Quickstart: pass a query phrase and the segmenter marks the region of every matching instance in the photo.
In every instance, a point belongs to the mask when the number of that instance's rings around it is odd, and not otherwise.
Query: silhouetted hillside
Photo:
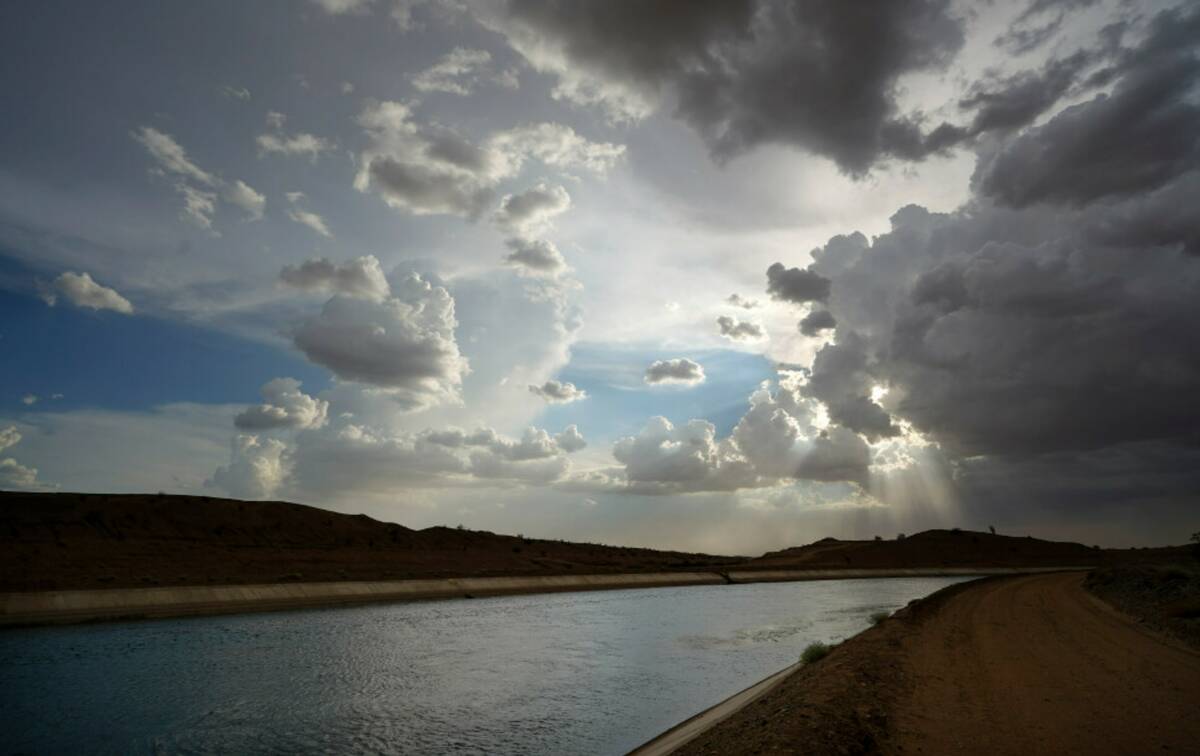
[[[750,559],[536,539],[443,527],[415,530],[362,515],[349,515],[284,501],[253,502],[192,496],[0,493],[0,591],[211,584],[231,584],[515,575],[545,575],[708,570],[952,567],[1071,566],[1170,560],[1182,549],[1100,550],[1077,544],[963,531],[932,530],[895,541],[842,541],[830,538]]]
[[[415,530],[362,515],[349,515],[298,504],[274,501],[254,502],[192,496],[0,493],[0,591],[174,585],[269,583],[283,581],[367,580],[500,575],[536,575],[691,570],[728,565],[745,559],[535,539],[443,527]]]
[[[746,567],[760,569],[875,568],[916,567],[1012,567],[1085,566],[1134,561],[1156,561],[1176,555],[1183,547],[1171,547],[1156,549],[1101,549],[1077,543],[1048,541],[1025,536],[1021,537],[960,530],[930,530],[899,539],[857,541],[826,538],[807,545],[768,553],[749,562]]]

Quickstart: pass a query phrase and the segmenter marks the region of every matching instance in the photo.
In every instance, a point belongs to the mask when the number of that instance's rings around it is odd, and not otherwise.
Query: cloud
[[[787,268],[781,263],[776,262],[767,269],[767,292],[773,299],[791,302],[797,304],[822,301],[829,297],[830,281],[811,269]]]
[[[563,451],[567,453],[571,453],[579,451],[586,447],[587,443],[583,436],[578,429],[576,425],[572,424],[566,427],[561,433],[555,435],[554,439],[558,447]]]
[[[555,96],[578,104],[602,106],[614,120],[639,119],[653,112],[661,101],[673,102],[674,114],[693,127],[720,159],[769,143],[789,144],[831,158],[846,172],[859,174],[884,157],[919,159],[942,146],[919,131],[917,114],[901,112],[896,96],[898,80],[904,75],[943,67],[963,45],[963,26],[945,0],[902,0],[868,12],[835,0],[732,2],[721,0],[689,3],[684,11],[672,6],[603,2],[558,3],[546,0],[509,3],[503,10],[483,1],[472,6],[475,18],[499,34],[538,71],[556,77]]]
[[[221,94],[232,99],[247,101],[251,100],[251,94],[249,90],[244,87],[235,87],[231,85],[225,85],[220,88]]]
[[[169,135],[148,126],[144,126],[133,132],[133,137],[145,147],[162,171],[195,181],[206,186],[216,186],[219,182],[216,178],[193,163],[182,146]]]
[[[706,376],[703,367],[698,363],[686,358],[677,358],[666,360],[659,360],[652,363],[645,371],[644,380],[647,384],[677,384],[693,386],[703,382]]]
[[[753,309],[759,307],[760,303],[756,300],[745,298],[735,292],[724,300],[730,305],[744,309]]]
[[[59,295],[74,305],[95,310],[109,310],[128,315],[134,312],[133,306],[128,300],[113,289],[103,286],[94,281],[88,273],[77,273],[69,271],[61,274],[42,293],[42,298],[48,305],[53,306],[57,303]]]
[[[994,40],[993,44],[1008,51],[1011,55],[1020,55],[1032,52],[1057,34],[1061,28],[1067,12],[1095,5],[1099,0],[1031,0],[1018,16],[1008,30]],[[1052,17],[1047,18],[1049,11],[1055,11]]]
[[[330,150],[334,147],[329,141],[309,133],[299,132],[290,135],[284,132],[283,128],[286,118],[283,114],[271,110],[267,116],[268,127],[272,130],[259,135],[256,140],[260,156],[270,154],[279,154],[287,156],[297,155],[304,156],[315,162],[322,153]]]
[[[799,323],[799,331],[806,336],[815,337],[822,331],[836,328],[836,320],[832,314],[826,310],[813,310],[803,317]]]
[[[358,14],[366,12],[376,0],[310,0],[311,3],[331,15]]]
[[[1200,408],[1189,389],[1200,377],[1200,354],[1187,326],[1200,318],[1194,292],[1200,284],[1200,225],[1190,208],[1200,187],[1196,56],[1200,11],[1169,10],[1154,16],[1137,46],[1104,52],[1113,65],[1095,74],[1073,73],[1074,82],[1043,97],[1036,92],[1057,62],[1050,61],[1030,79],[1009,78],[1014,98],[979,100],[978,118],[990,107],[1014,107],[1011,120],[995,115],[996,137],[981,147],[969,200],[955,212],[935,213],[911,204],[894,213],[889,231],[869,239],[860,233],[834,237],[813,253],[809,271],[829,280],[829,295],[809,315],[836,329],[833,340],[819,349],[809,371],[787,373],[793,402],[823,410],[831,424],[814,438],[790,408],[795,424],[757,399],[743,421],[732,438],[761,475],[790,467],[791,436],[808,438],[813,447],[797,475],[850,479],[886,500],[894,483],[904,490],[928,474],[970,506],[1016,518],[1082,507],[1132,520],[1173,517],[1189,504],[1175,492],[1192,489],[1196,459],[1194,436]],[[1066,108],[1041,125],[1005,136],[1045,102],[1103,79],[1112,91]],[[901,473],[890,469],[906,460],[925,459]],[[863,437],[872,442],[864,469]]]
[[[554,438],[544,429],[531,427],[526,429],[521,439],[515,440],[496,437],[489,446],[491,452],[502,458],[511,461],[521,461],[547,458],[559,454],[559,448]]]
[[[289,265],[281,269],[280,280],[291,286],[305,290],[326,292],[378,301],[382,301],[390,295],[390,286],[379,262],[372,254],[350,260],[340,265],[324,258],[312,258],[297,266]]]
[[[812,394],[831,403],[831,413],[864,399],[873,384],[886,383],[897,396],[893,410],[958,454],[1026,453],[1079,449],[1179,434],[1200,410],[1181,390],[1185,383],[1200,375],[1200,352],[1182,346],[1190,343],[1181,326],[1200,314],[1185,291],[1200,281],[1190,258],[1138,246],[1105,247],[1086,242],[1090,213],[1074,216],[1045,210],[1010,211],[982,206],[945,216],[910,207],[893,217],[893,231],[878,237],[836,281],[831,310],[838,317],[838,344],[824,347],[813,366]],[[1104,206],[1094,209],[1108,223],[1112,213]],[[845,418],[848,426],[870,420],[868,412],[857,421]],[[881,276],[909,285],[881,284]]]
[[[38,482],[38,469],[23,464],[12,458],[0,459],[0,490],[42,490],[48,487]],[[0,452],[19,443],[22,439],[22,435],[14,424],[4,428],[0,428]],[[573,425],[568,430],[574,429]]]
[[[361,154],[355,185],[362,192],[374,187],[388,205],[419,215],[450,214],[476,219],[491,202],[496,183],[515,172],[515,168],[504,154],[486,147],[478,147],[450,131],[423,127],[413,121],[410,106],[397,102],[382,102],[366,106],[358,119],[373,145]]]
[[[456,324],[453,299],[444,287],[432,285],[414,273],[405,278],[386,299],[366,299],[339,293],[327,302],[319,315],[302,322],[293,332],[294,344],[312,361],[330,369],[341,380],[362,383],[386,392],[400,405],[413,408],[457,400],[463,377],[469,370],[467,360],[459,352],[454,333]]]
[[[502,200],[499,208],[493,216],[493,221],[501,230],[522,238],[529,238],[547,229],[554,218],[568,210],[571,205],[571,199],[565,188],[559,185],[551,186],[544,183],[540,183],[522,193],[506,195]]]
[[[625,146],[602,142],[592,142],[565,125],[545,122],[516,128],[494,134],[490,140],[493,147],[513,156],[518,160],[528,157],[539,161],[547,166],[566,171],[575,170],[586,170],[601,176],[610,171],[625,154]]]
[[[41,488],[37,482],[38,472],[36,468],[26,466],[11,458],[0,459],[0,489],[15,490],[36,490]]]
[[[303,209],[297,205],[306,197],[302,192],[290,192],[285,195],[292,207],[287,210],[288,217],[293,221],[309,228],[320,235],[329,238],[333,236],[324,219],[316,213]]]
[[[479,428],[469,433],[457,428],[425,431],[420,437],[422,441],[453,449],[481,447],[506,460],[519,461],[545,458],[581,450],[588,445],[576,425],[572,424],[559,433],[552,436],[543,429],[528,427],[520,439],[508,439],[490,428]]]
[[[514,461],[489,451],[476,451],[470,455],[470,473],[476,477],[483,479],[504,479],[535,484],[547,484],[561,478],[570,468],[569,461],[560,456]]]
[[[577,388],[573,383],[554,380],[549,380],[540,386],[534,385],[529,386],[530,392],[553,404],[562,404],[574,402],[587,398],[587,392]]]
[[[1196,100],[1200,69],[1196,40],[1200,34],[1200,10],[1183,11],[1177,9],[1160,12],[1151,22],[1142,44],[1125,52],[1111,75],[1119,77],[1110,94],[1099,94],[1090,101],[1068,107],[1045,123],[994,149],[980,158],[972,182],[980,194],[1015,208],[1044,202],[1079,206],[1100,198],[1127,196],[1159,187],[1200,165],[1200,107]]]
[[[441,446],[452,448],[459,448],[471,446],[489,446],[497,441],[498,435],[493,428],[480,428],[469,433],[457,428],[447,428],[440,430],[428,430],[421,435],[422,440]]]
[[[720,316],[716,319],[721,335],[733,341],[758,341],[767,337],[762,325],[751,321],[743,321],[727,316]]]
[[[0,452],[19,443],[22,437],[16,426],[12,425],[0,430]]]
[[[727,438],[717,439],[715,426],[705,420],[692,420],[678,428],[665,418],[653,417],[637,435],[618,440],[613,449],[614,458],[623,465],[623,481],[616,488],[633,493],[654,494],[772,488],[799,480],[850,483],[861,488],[868,484],[872,451],[859,435],[842,427],[816,427],[817,403],[797,393],[795,385],[781,385],[773,392],[765,386],[750,395],[750,408]]]
[[[250,220],[262,220],[266,201],[264,196],[240,180],[237,180],[224,189],[223,200],[240,208],[246,212]]]
[[[870,456],[868,446],[858,435],[847,429],[838,427],[818,427],[816,423],[817,406],[814,401],[800,394],[796,385],[781,385],[773,393],[766,388],[761,388],[750,396],[750,408],[731,432],[731,441],[759,475],[767,482],[799,479],[821,481],[845,481],[863,484],[867,481]]]
[[[621,438],[613,446],[613,455],[624,467],[624,472],[631,488],[648,493],[725,490],[757,485],[757,477],[749,463],[742,457],[731,440],[716,440],[715,426],[705,420],[693,420],[677,428],[664,417],[653,417],[636,436]]]
[[[197,166],[190,158],[184,149],[172,136],[148,126],[143,126],[131,133],[133,138],[144,146],[157,165],[153,172],[158,175],[173,178],[173,187],[183,199],[183,217],[202,229],[211,230],[213,217],[217,208],[218,192],[224,201],[241,209],[253,220],[261,219],[265,202],[264,197],[242,181],[238,180],[230,184]]]
[[[1047,111],[1072,89],[1081,73],[1103,57],[1096,51],[1080,50],[1067,57],[1049,60],[1037,71],[1024,71],[1002,78],[974,83],[967,95],[958,101],[960,109],[976,111],[969,132],[975,136],[989,132],[1010,132],[1025,126]]]
[[[393,435],[349,422],[339,427],[327,427],[317,432],[301,434],[291,455],[292,466],[288,484],[291,489],[307,495],[338,496],[355,493],[448,484],[457,476],[465,476],[468,466],[456,453],[412,435]]]
[[[308,227],[319,234],[327,238],[332,238],[332,234],[321,216],[313,212],[297,208],[289,208],[287,212],[288,217],[295,222]]]
[[[26,394],[21,397],[21,403],[27,406],[32,406],[39,401],[39,397],[34,394]]]
[[[262,431],[288,428],[293,429],[318,428],[326,423],[329,402],[305,394],[300,390],[301,382],[291,378],[277,378],[263,385],[261,392],[264,403],[246,409],[235,417],[235,425],[239,430]]]
[[[532,274],[554,276],[566,269],[566,263],[556,245],[549,241],[538,239],[530,240],[518,238],[513,238],[506,241],[506,245],[511,251],[505,258],[506,262],[522,269]]]
[[[483,480],[491,484],[546,485],[562,478],[571,468],[565,455],[587,446],[575,425],[553,436],[543,429],[528,427],[519,439],[509,438],[488,427],[468,432],[453,427],[416,433],[394,432],[351,421],[343,413],[332,425],[313,426],[298,433],[290,443],[277,440],[271,445],[256,437],[238,436],[232,464],[219,469],[208,483],[231,491],[249,491],[256,496],[278,495],[319,496],[393,492],[398,488],[436,488],[476,486]]]
[[[263,439],[253,434],[238,434],[233,441],[230,463],[217,469],[205,485],[222,489],[235,498],[244,499],[264,499],[275,495],[287,474],[283,457],[286,445],[278,439]]]
[[[209,231],[212,227],[212,217],[216,211],[217,193],[205,191],[181,182],[174,186],[184,199],[183,216],[197,226]]]
[[[535,159],[547,166],[563,170],[586,169],[596,173],[605,173],[624,152],[624,147],[588,141],[568,127],[547,122],[495,133],[477,145],[446,127],[421,124],[413,120],[411,106],[398,102],[380,102],[367,105],[357,119],[366,132],[371,145],[361,154],[354,186],[360,191],[376,190],[388,205],[418,215],[447,214],[476,219],[492,203],[499,181],[515,176],[527,159]]]
[[[817,354],[813,362],[809,381],[802,390],[805,395],[818,399],[825,405],[833,421],[851,430],[861,433],[874,440],[898,435],[900,431],[888,413],[872,397],[872,390],[879,380],[869,360],[863,339],[855,331],[839,332],[837,342],[825,345]]]
[[[422,92],[439,92],[465,96],[471,94],[481,83],[490,82],[509,88],[517,88],[518,82],[515,71],[496,72],[492,66],[492,56],[487,51],[458,47],[441,57],[435,64],[413,76],[412,81],[414,88]]]

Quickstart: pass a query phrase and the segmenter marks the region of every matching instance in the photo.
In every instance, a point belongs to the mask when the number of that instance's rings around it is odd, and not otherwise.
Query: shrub
[[[870,619],[873,625],[878,625],[890,617],[890,613],[885,611],[874,612],[870,617]]]
[[[822,659],[827,656],[830,650],[830,645],[818,641],[809,644],[803,651],[800,658],[803,663],[808,664],[812,664]]]

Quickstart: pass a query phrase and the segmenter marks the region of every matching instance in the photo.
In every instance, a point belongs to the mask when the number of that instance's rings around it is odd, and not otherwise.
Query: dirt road
[[[1150,634],[1082,589],[1080,573],[998,580],[961,593],[926,624],[909,648],[908,664],[914,675],[915,690],[892,710],[892,747],[905,752],[943,753],[960,752],[997,754],[1199,752],[1200,743],[1200,654]]]
[[[800,671],[776,689],[686,745],[678,753],[750,753],[1097,754],[1200,753],[1200,652],[1147,631],[1082,589],[1083,572],[988,580],[956,588],[843,644],[822,662]]]

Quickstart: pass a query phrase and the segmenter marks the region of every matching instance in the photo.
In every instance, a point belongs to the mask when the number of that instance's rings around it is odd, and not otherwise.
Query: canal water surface
[[[895,578],[683,587],[537,595],[0,631],[0,713],[5,753],[198,753],[619,754],[795,661],[808,642],[842,640],[867,627],[871,613],[891,610],[964,578]]]

